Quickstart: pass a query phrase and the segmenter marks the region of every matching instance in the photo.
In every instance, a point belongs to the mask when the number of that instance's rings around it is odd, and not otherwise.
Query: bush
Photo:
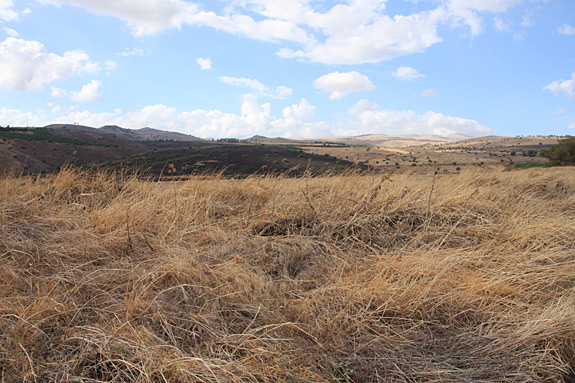
[[[549,159],[551,164],[555,166],[562,166],[575,165],[575,137],[568,137],[559,141],[559,143],[554,145],[549,148],[541,150],[541,156]]]

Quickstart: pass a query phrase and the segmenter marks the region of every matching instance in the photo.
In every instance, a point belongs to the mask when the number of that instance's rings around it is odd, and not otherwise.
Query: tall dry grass
[[[103,173],[83,173],[68,169],[51,178],[5,178],[0,181],[0,367],[1,382],[486,382],[575,382],[575,169],[557,168],[510,172],[493,171],[431,176],[401,175],[342,176],[326,178],[249,178],[241,181],[202,177],[180,182],[153,182]]]

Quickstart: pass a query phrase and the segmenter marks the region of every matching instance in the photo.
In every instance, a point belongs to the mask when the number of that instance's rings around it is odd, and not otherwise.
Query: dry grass
[[[483,171],[441,176],[394,175],[342,176],[327,178],[251,178],[237,182],[216,177],[161,183],[103,174],[86,174],[67,169],[51,179],[11,178],[0,180],[0,367],[1,382],[482,382],[575,382],[575,169],[555,168],[510,172]]]

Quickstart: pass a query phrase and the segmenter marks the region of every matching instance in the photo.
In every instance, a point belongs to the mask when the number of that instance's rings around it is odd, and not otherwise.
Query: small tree
[[[560,166],[564,166],[575,165],[575,137],[568,137],[559,141],[559,143],[552,146],[550,148],[541,150],[541,156],[545,157],[549,159],[552,165]]]

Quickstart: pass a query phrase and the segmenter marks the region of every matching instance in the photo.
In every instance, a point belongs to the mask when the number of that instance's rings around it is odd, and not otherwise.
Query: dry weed
[[[255,177],[230,181],[221,177],[191,177],[186,181],[158,182],[107,173],[85,173],[69,169],[49,178],[5,178],[0,181],[0,363],[1,381],[48,382],[483,382],[575,382],[575,170],[570,167],[509,172],[480,171],[451,175],[346,175],[322,178]]]

